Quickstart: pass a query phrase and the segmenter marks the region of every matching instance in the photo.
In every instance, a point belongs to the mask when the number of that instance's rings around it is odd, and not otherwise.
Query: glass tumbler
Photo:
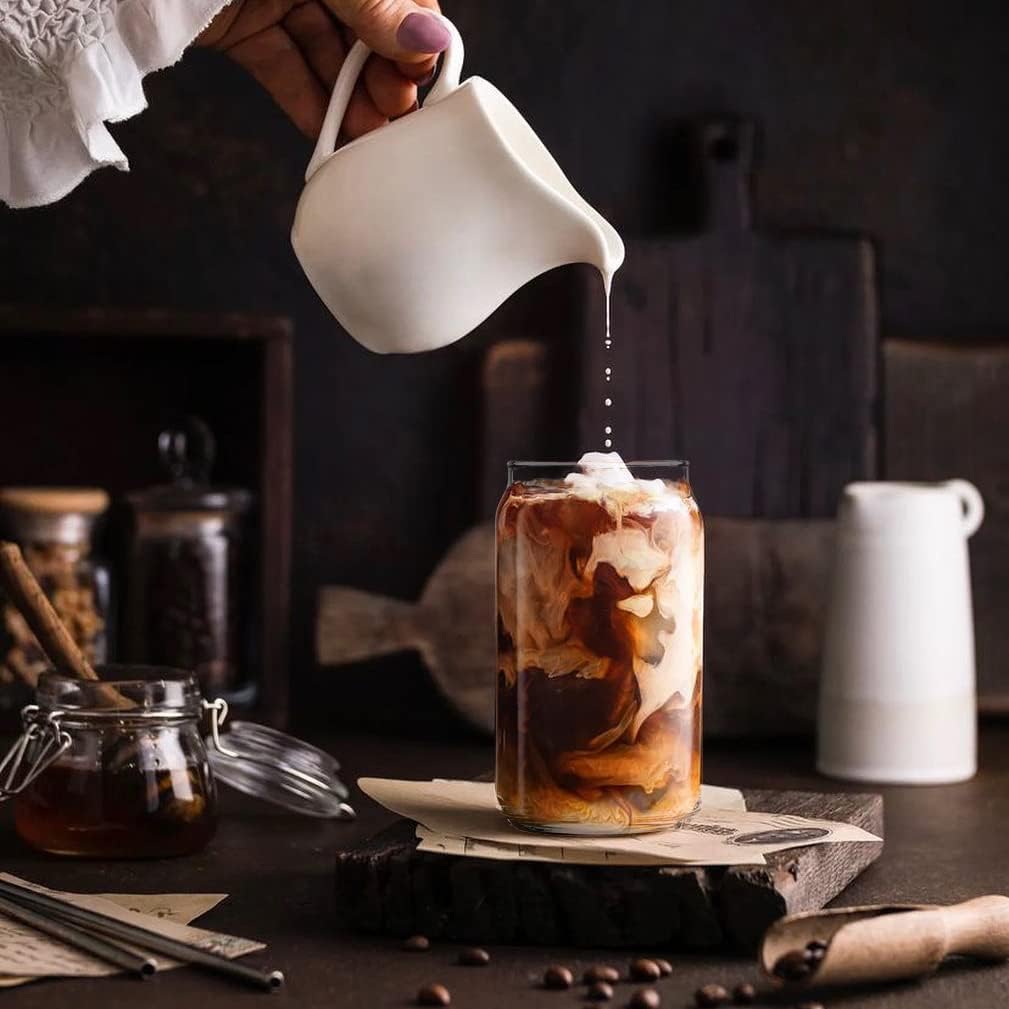
[[[703,522],[689,484],[686,462],[623,462],[613,455],[612,472],[597,463],[592,473],[581,472],[578,463],[510,462],[509,484],[497,511],[497,626],[496,789],[501,809],[514,825],[537,831],[598,835],[643,832],[671,826],[698,807],[700,793],[702,676]]]

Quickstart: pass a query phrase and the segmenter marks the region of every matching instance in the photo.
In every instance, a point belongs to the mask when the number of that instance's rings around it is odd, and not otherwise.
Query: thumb
[[[368,47],[383,56],[400,63],[422,62],[433,54],[440,53],[448,47],[450,40],[449,31],[435,14],[428,8],[410,0],[325,0],[337,15]]]

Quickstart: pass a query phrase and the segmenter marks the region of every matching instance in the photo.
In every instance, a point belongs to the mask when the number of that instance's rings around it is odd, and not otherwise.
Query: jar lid
[[[252,502],[252,495],[248,490],[210,486],[209,480],[216,453],[216,441],[209,427],[199,417],[187,417],[177,425],[166,428],[159,433],[158,450],[161,464],[171,482],[131,493],[127,498],[137,512],[154,512],[203,511],[239,513],[247,511]]]
[[[0,487],[0,505],[13,510],[57,515],[74,514],[90,516],[101,515],[109,506],[109,495],[101,488],[74,487]]]
[[[83,546],[89,541],[96,523],[109,506],[109,495],[101,488],[8,487],[0,489],[0,506],[5,534],[21,543],[60,544],[72,546]]]
[[[333,757],[310,744],[263,725],[234,720],[229,733],[222,737],[215,732],[207,741],[207,749],[212,770],[216,778],[246,794],[302,814],[323,818],[353,818],[356,813],[346,801],[349,791],[338,776],[339,764]]]

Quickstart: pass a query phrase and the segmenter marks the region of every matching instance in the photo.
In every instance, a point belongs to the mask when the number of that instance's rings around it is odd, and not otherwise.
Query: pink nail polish
[[[436,16],[417,12],[409,14],[402,22],[397,32],[397,42],[403,49],[413,52],[434,54],[442,52],[448,47],[450,40],[449,31]]]

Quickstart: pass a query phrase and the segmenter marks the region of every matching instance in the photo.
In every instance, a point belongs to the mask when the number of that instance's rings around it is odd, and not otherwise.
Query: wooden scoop
[[[1009,896],[988,895],[950,906],[908,905],[859,907],[810,912],[779,919],[765,934],[760,954],[761,967],[772,979],[790,989],[853,985],[911,979],[934,971],[945,957],[955,954],[993,961],[1009,959]],[[803,951],[811,941],[827,944],[821,960],[804,979],[786,981],[776,975],[774,969],[781,958],[794,951]]]

